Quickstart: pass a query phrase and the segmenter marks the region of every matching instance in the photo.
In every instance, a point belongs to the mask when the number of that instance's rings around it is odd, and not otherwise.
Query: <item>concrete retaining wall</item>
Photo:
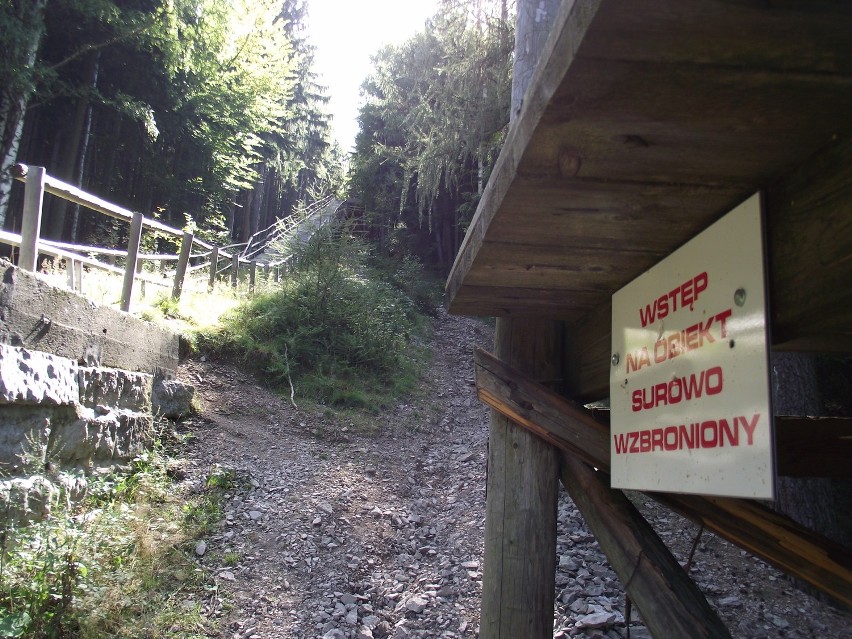
[[[170,331],[117,310],[98,306],[74,292],[54,287],[33,274],[19,269],[6,260],[0,259],[0,342],[55,354],[91,366],[102,365],[120,369],[150,373],[162,369],[172,376],[177,369],[179,353],[178,336]]]

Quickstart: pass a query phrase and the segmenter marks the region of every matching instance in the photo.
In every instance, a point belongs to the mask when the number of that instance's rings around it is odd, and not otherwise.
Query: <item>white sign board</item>
[[[769,393],[764,266],[760,196],[755,195],[613,296],[611,381],[611,485],[619,488],[755,498],[774,498],[773,425]]]

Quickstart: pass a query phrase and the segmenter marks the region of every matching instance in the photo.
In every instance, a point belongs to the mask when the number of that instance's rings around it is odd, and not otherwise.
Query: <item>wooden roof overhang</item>
[[[489,316],[557,318],[567,322],[571,366],[567,391],[574,397],[593,398],[607,395],[612,294],[661,260],[759,189],[765,193],[773,347],[852,352],[852,4],[841,1],[580,0],[563,3],[540,62],[447,281],[447,304],[451,313]]]

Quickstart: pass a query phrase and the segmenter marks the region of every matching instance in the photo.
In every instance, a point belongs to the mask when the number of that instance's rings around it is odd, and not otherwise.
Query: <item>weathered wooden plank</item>
[[[843,119],[852,106],[852,77],[769,73],[756,69],[734,69],[723,67],[579,59],[572,65],[567,80],[557,92],[523,154],[517,173],[523,176],[558,175],[560,153],[567,147],[576,151],[573,175],[581,179],[663,184],[722,185],[739,188],[743,198],[770,179],[830,142],[831,136],[850,129]],[[689,216],[711,212],[704,202],[697,202]],[[837,127],[825,126],[830,122],[840,122]]]
[[[507,287],[495,288],[484,286],[468,288],[469,295],[453,309],[456,314],[467,315],[492,316],[496,308],[498,317],[549,317],[572,321],[577,320],[594,307],[597,300],[597,293],[572,291],[569,299],[568,295],[555,295],[548,289],[513,288]],[[524,299],[527,303],[520,307],[516,304],[519,299]]]
[[[563,453],[561,471],[563,483],[607,557],[611,566],[618,576],[631,600],[638,608],[653,637],[730,637],[731,635],[701,592],[648,523],[621,491],[610,489],[606,478],[572,455]]]
[[[761,0],[731,1],[685,0],[610,0],[599,11],[601,28],[582,43],[581,54],[585,56],[621,60],[638,58],[647,61],[721,65],[740,68],[753,67],[782,72],[815,71],[828,74],[852,72],[852,50],[848,46],[848,23],[837,16],[849,16],[851,7],[846,0],[765,2]],[[681,28],[685,15],[689,18],[690,29]]]
[[[714,187],[660,184],[610,183],[603,189],[598,181],[563,178],[531,178],[517,177],[511,191],[505,197],[503,205],[508,214],[494,218],[488,233],[525,245],[560,243],[564,246],[591,248],[642,250],[664,255],[671,251],[671,233],[686,237],[694,236],[706,226],[705,221],[684,214],[691,200],[697,198],[718,210],[732,207],[739,203],[735,189]]]
[[[648,252],[623,250],[617,251],[553,245],[522,245],[515,243],[488,243],[482,245],[480,255],[484,261],[482,267],[469,273],[467,281],[472,286],[498,285],[510,287],[552,289],[557,296],[564,290],[597,291],[605,297],[610,289],[631,274],[638,264],[645,270],[661,260],[662,255]]]
[[[585,462],[608,472],[610,452],[607,427],[596,421],[590,412],[575,405],[558,394],[522,375],[516,375],[514,370],[499,359],[481,349],[476,349],[474,354],[477,388],[480,400],[489,406],[562,450],[567,450]]]
[[[489,428],[489,443],[481,627],[480,636],[501,639],[521,638],[540,639],[552,636],[555,569],[557,477],[558,466],[556,449],[531,433],[514,425],[504,415],[493,413]],[[551,378],[559,373],[561,326],[555,321],[499,319],[494,343],[502,356],[535,375]]]
[[[687,516],[701,522],[720,536],[830,595],[847,605],[852,605],[852,551],[807,529],[786,517],[750,500],[655,493],[648,493]],[[607,472],[610,466],[608,431],[602,425],[589,422],[592,416],[578,417],[577,412],[583,409],[556,395],[516,369],[479,353],[477,357],[489,361],[488,368],[477,365],[477,386],[487,389],[481,398],[495,409],[502,411],[516,423],[537,433],[545,432],[548,441],[571,455],[578,453],[603,472]],[[486,376],[492,377],[487,383],[482,381]],[[558,428],[550,426],[559,420]],[[577,442],[583,442],[581,451]]]
[[[776,463],[781,475],[796,477],[852,477],[852,418],[813,418],[777,417],[775,421]]]
[[[767,189],[766,196],[766,220],[769,263],[773,344],[791,349],[852,352],[852,170],[852,136],[836,142]]]

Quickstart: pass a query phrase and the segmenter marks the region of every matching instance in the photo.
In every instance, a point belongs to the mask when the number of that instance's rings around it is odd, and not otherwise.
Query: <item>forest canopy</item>
[[[372,214],[373,233],[390,249],[413,253],[444,271],[449,268],[475,210],[485,182],[502,145],[509,120],[513,34],[513,20],[507,0],[480,0],[474,3],[445,0],[437,14],[426,25],[425,29],[400,46],[383,48],[374,58],[374,73],[362,84],[363,102],[359,118],[360,127],[351,172],[351,191]]]
[[[188,219],[207,234],[244,238],[293,206],[340,187],[341,161],[331,139],[325,92],[312,73],[312,48],[303,35],[306,5],[304,0],[6,0],[0,3],[0,51],[8,62],[0,72],[0,160],[0,220],[6,228],[16,228],[15,207],[7,208],[10,192],[9,170],[16,160],[46,166],[51,175],[145,214],[159,214],[172,225],[183,226]],[[96,227],[106,222],[86,219],[59,200],[46,208],[43,235],[77,241],[104,230]]]
[[[332,139],[327,92],[313,70],[313,48],[307,37],[309,0],[0,0],[0,52],[6,62],[0,69],[0,227],[19,230],[21,188],[12,189],[10,170],[16,162],[45,166],[50,175],[116,203],[179,227],[189,224],[198,234],[222,244],[241,241],[302,205],[332,193],[349,198],[364,212],[365,230],[385,251],[414,255],[441,270],[449,269],[505,136],[509,113],[513,8],[506,0],[444,0],[422,30],[403,44],[381,48],[374,56],[374,70],[362,85],[359,131],[344,186],[344,157]],[[121,239],[122,227],[54,197],[46,199],[42,236],[83,243],[92,237]]]

